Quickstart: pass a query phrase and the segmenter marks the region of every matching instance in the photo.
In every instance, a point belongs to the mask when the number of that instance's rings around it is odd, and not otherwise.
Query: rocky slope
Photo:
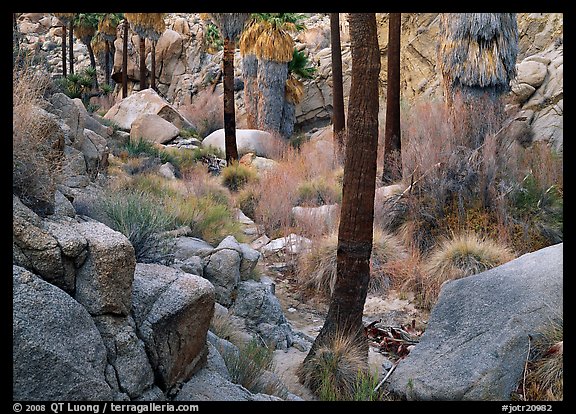
[[[519,124],[517,132],[524,143],[539,140],[546,141],[561,152],[563,147],[563,20],[562,13],[519,13],[517,18],[519,31],[518,77],[513,83],[509,109]],[[192,104],[204,92],[219,96],[223,93],[220,78],[222,51],[212,55],[206,51],[204,36],[206,25],[197,14],[169,13],[166,18],[167,30],[160,38],[156,50],[158,92],[176,107]],[[438,13],[405,13],[402,17],[401,50],[401,97],[409,105],[421,99],[441,99],[443,95],[441,77],[436,68],[436,51],[439,27]],[[296,130],[308,131],[312,128],[329,125],[332,107],[331,86],[331,58],[328,13],[308,14],[305,22],[307,29],[295,36],[297,49],[307,51],[310,60],[317,68],[316,78],[305,82],[304,100],[296,107]],[[23,34],[23,47],[31,50],[40,49],[48,53],[48,63],[53,74],[61,73],[60,45],[61,41],[58,21],[49,14],[25,13],[19,17],[19,29]],[[381,89],[381,113],[384,114],[385,100],[388,14],[377,13],[379,42],[382,59],[380,81]],[[345,104],[349,93],[351,69],[348,26],[345,14],[340,14]],[[128,73],[130,81],[129,90],[137,86],[139,76],[138,37],[134,35],[130,38]],[[246,127],[241,76],[241,55],[236,51],[235,66],[238,88],[236,99],[238,128]],[[89,65],[86,46],[77,41],[74,48],[78,69]],[[114,69],[117,74],[121,67],[121,40],[117,38]],[[150,50],[147,50],[147,68],[151,69]]]

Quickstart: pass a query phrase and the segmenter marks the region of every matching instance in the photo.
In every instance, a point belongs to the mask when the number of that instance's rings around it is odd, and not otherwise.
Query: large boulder
[[[106,381],[105,373],[107,365],[106,350],[96,326],[85,308],[60,289],[42,280],[37,276],[18,266],[13,267],[13,400],[49,401],[81,401],[112,400],[115,395],[114,391]]]
[[[139,336],[144,342],[146,350],[157,380],[162,389],[167,390],[179,382],[186,381],[205,364],[207,355],[206,337],[214,309],[214,287],[206,280],[198,276],[185,273],[169,267],[155,264],[139,264],[136,267],[132,292],[133,314]]]
[[[177,31],[167,28],[162,34],[159,39],[155,49],[157,66],[160,69],[158,74],[159,82],[167,84],[171,83],[172,77],[184,74],[186,67],[181,58],[183,51],[183,37]]]
[[[243,281],[238,284],[236,300],[230,310],[231,314],[245,319],[245,325],[249,332],[256,333],[262,338],[271,346],[275,348],[286,349],[294,344],[295,339],[294,334],[284,315],[282,308],[278,299],[274,293],[274,283],[259,282],[252,280]]]
[[[236,142],[239,155],[243,155],[250,152],[263,157],[268,157],[271,155],[268,152],[269,144],[273,138],[269,132],[252,129],[236,129]],[[202,142],[203,147],[214,147],[220,149],[224,154],[225,150],[224,129],[219,129],[206,136]]]
[[[142,140],[153,143],[164,144],[178,136],[179,132],[178,128],[158,115],[154,114],[144,114],[139,116],[133,121],[130,132],[130,141],[135,142]]]
[[[443,286],[437,303],[432,310],[427,328],[420,341],[405,359],[401,360],[390,379],[390,389],[410,400],[508,400],[521,381],[529,347],[529,335],[535,336],[553,320],[563,314],[563,243],[521,256],[503,265],[479,274],[448,282]]]
[[[134,121],[141,115],[152,114],[158,115],[175,126],[180,129],[193,127],[192,123],[181,114],[171,105],[161,97],[153,89],[149,88],[133,94],[122,100],[110,108],[104,116],[105,119],[109,119],[117,123],[119,127],[125,130],[130,130]]]
[[[292,215],[297,226],[301,228],[311,229],[315,229],[323,233],[329,233],[334,230],[335,230],[339,220],[340,208],[336,203],[331,205],[325,205],[317,207],[305,207],[297,206],[292,208]]]
[[[64,267],[58,242],[49,232],[42,228],[42,222],[39,216],[21,202],[17,196],[13,194],[13,263],[30,270],[36,273],[46,280],[68,290],[74,289],[74,281],[65,278],[64,271]]]
[[[204,277],[213,283],[215,289],[217,302],[227,307],[231,305],[234,300],[236,293],[236,288],[241,279],[240,268],[242,260],[240,246],[233,236],[227,236],[205,260],[204,273]]]
[[[131,309],[131,296],[132,284],[135,266],[135,255],[133,246],[124,235],[94,220],[78,223],[74,227],[88,242],[88,256],[82,266],[77,270],[75,299],[86,307],[92,315],[112,314],[128,316]]]

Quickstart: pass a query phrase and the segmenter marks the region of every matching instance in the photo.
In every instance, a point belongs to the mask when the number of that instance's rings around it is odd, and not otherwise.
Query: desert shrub
[[[130,241],[134,248],[137,262],[161,262],[169,257],[169,247],[165,239],[161,239],[158,234],[163,231],[173,229],[175,220],[174,216],[164,209],[162,205],[148,194],[142,191],[132,190],[120,190],[118,191],[110,191],[99,201],[97,210],[102,213],[104,223],[113,229],[125,235]]]
[[[197,197],[209,197],[221,205],[232,206],[230,191],[225,187],[221,185],[219,177],[212,176],[202,165],[198,164],[185,170],[183,174],[183,181],[186,187],[186,190]]]
[[[244,214],[252,219],[256,218],[255,217],[255,210],[259,200],[260,196],[254,186],[247,186],[238,192],[236,196],[236,204]]]
[[[453,231],[471,230],[504,241],[520,252],[527,252],[561,241],[563,232],[562,215],[562,160],[545,145],[534,144],[525,149],[511,136],[506,136],[506,129],[494,134],[489,133],[500,121],[498,111],[479,114],[465,112],[466,106],[455,105],[451,114],[445,113],[444,105],[436,102],[421,102],[415,106],[403,125],[403,155],[404,179],[413,185],[406,196],[401,217],[403,221],[391,223],[401,230],[407,242],[425,254],[433,248],[439,238],[446,237]],[[480,124],[487,124],[480,129],[484,135],[471,131]]]
[[[536,337],[532,345],[530,360],[527,367],[525,383],[519,388],[523,393],[524,401],[563,401],[563,321],[561,317],[550,322]]]
[[[338,332],[321,345],[307,364],[301,366],[298,373],[303,383],[307,387],[322,400],[326,401],[347,400],[352,400],[358,387],[358,379],[367,368],[365,352],[352,336]]]
[[[25,64],[22,68],[15,66],[13,73],[13,142],[12,147],[13,167],[12,171],[13,193],[19,196],[22,202],[37,213],[43,216],[54,213],[54,196],[61,171],[61,163],[63,159],[64,134],[56,121],[42,109],[45,104],[43,96],[49,84],[49,79],[47,75]]]
[[[300,179],[297,172],[288,165],[281,164],[275,169],[263,172],[260,176],[259,182],[256,187],[259,198],[254,212],[255,216],[255,222],[262,225],[266,233],[270,237],[276,237],[282,235],[283,230],[287,229],[291,226],[292,218],[292,208],[297,198],[296,189]]]
[[[228,235],[233,235],[239,240],[243,240],[243,236],[240,230],[240,226],[234,219],[234,215],[232,209],[227,205],[220,203],[210,196],[206,196],[198,197],[191,194],[183,196],[173,196],[167,197],[164,201],[165,208],[169,213],[175,217],[176,223],[180,226],[188,225],[191,228],[193,236],[201,238],[212,244],[216,245]]]
[[[329,204],[340,203],[342,198],[342,188],[335,182],[329,182],[324,176],[319,177],[304,181],[300,183],[297,189],[297,205],[306,206],[319,206]]]
[[[214,131],[223,128],[223,112],[222,97],[217,94],[212,92],[211,88],[206,88],[198,93],[191,104],[179,106],[179,110],[183,115],[187,119],[195,126],[198,136],[202,139]]]
[[[473,233],[466,233],[445,240],[431,252],[424,266],[424,289],[422,293],[425,307],[430,308],[435,302],[440,291],[441,286],[444,282],[483,272],[513,259],[514,255],[507,246],[488,239],[481,238]]]
[[[251,167],[241,164],[237,162],[233,162],[231,165],[229,165],[222,170],[220,175],[221,175],[222,182],[226,187],[232,191],[236,192],[243,188],[247,184],[257,179],[257,174],[255,170]]]
[[[298,277],[305,288],[315,291],[327,297],[331,295],[336,281],[337,269],[337,252],[338,236],[336,232],[315,241],[310,251],[302,253],[298,258],[297,271]],[[382,293],[390,287],[395,276],[386,265],[391,262],[403,259],[407,256],[406,250],[394,236],[375,229],[370,265],[370,273],[369,292],[376,293]]]
[[[120,150],[127,152],[128,156],[134,157],[145,156],[155,157],[159,158],[162,163],[169,162],[173,164],[177,164],[176,157],[175,159],[174,155],[167,151],[159,148],[153,143],[140,138],[140,139],[134,141],[130,141]]]
[[[161,199],[168,196],[172,196],[178,194],[172,181],[165,178],[159,175],[151,173],[146,173],[144,174],[140,174],[132,177],[132,179],[125,184],[124,188],[142,192],[157,199]]]

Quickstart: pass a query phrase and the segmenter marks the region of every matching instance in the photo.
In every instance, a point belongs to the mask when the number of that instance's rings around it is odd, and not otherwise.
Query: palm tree
[[[66,49],[67,27],[73,19],[75,14],[73,13],[57,13],[53,14],[62,22],[62,59],[63,73],[63,77],[67,77],[67,54]],[[72,45],[69,46],[72,48]]]
[[[87,47],[92,68],[96,71],[96,63],[94,53],[91,44],[92,39],[96,33],[98,25],[99,17],[97,13],[78,13],[74,20],[74,33],[78,39],[84,43]],[[98,82],[96,72],[93,78],[93,85],[94,89],[98,89]]]
[[[348,117],[341,214],[338,235],[337,262],[337,276],[327,315],[323,326],[299,370],[300,382],[307,382],[307,374],[312,368],[309,362],[318,348],[339,333],[345,333],[356,339],[367,357],[368,345],[364,335],[362,317],[370,275],[370,260],[373,236],[373,222],[378,136],[378,78],[380,70],[380,57],[375,13],[350,13],[348,18],[350,30],[352,65],[351,89],[348,108]]]
[[[111,57],[115,54],[112,49],[117,33],[117,28],[122,18],[122,13],[106,13],[101,15],[98,26],[98,32],[104,43],[105,79],[106,84],[111,84],[112,61]]]
[[[313,75],[316,71],[315,67],[309,66],[309,61],[304,52],[293,49],[293,59],[288,63],[288,78],[286,82],[284,103],[280,128],[280,135],[287,138],[292,135],[296,119],[296,105],[302,100],[304,93],[304,88],[303,79],[312,79]]]
[[[140,39],[140,90],[146,89],[146,60],[145,39],[149,39],[152,45],[151,56],[152,71],[151,78],[151,86],[154,90],[155,86],[155,45],[160,36],[165,30],[166,27],[164,19],[164,13],[127,13],[125,14],[131,25],[133,30],[137,33]]]
[[[124,17],[123,22],[123,39],[122,62],[122,98],[126,98],[128,94],[127,81],[128,77],[127,73],[128,57],[128,45],[129,27],[129,23],[126,17]]]
[[[494,124],[483,119],[479,122],[465,113],[483,114],[496,108],[495,118],[498,118],[504,108],[500,97],[510,89],[510,81],[517,75],[515,66],[518,52],[518,31],[515,13],[443,13],[440,18],[440,44],[438,50],[439,66],[443,76],[446,101],[454,126],[461,122],[466,123],[471,136],[471,145],[476,147],[482,143],[485,133],[500,128],[499,119]],[[454,107],[456,97],[462,100],[467,109],[458,114]],[[467,119],[460,119],[463,115]]]
[[[400,48],[401,26],[401,13],[390,13],[389,18],[388,41],[387,66],[387,89],[386,112],[384,147],[384,154],[382,182],[388,184],[401,179],[401,139],[400,116]]]
[[[244,84],[244,99],[247,116],[247,127],[250,129],[256,129],[258,126],[258,86],[257,82],[258,64],[255,48],[256,41],[264,29],[264,25],[260,24],[256,15],[253,15],[247,24],[245,29],[241,34],[239,42],[241,56],[243,57],[242,64],[242,72]]]
[[[286,84],[288,77],[288,64],[293,58],[294,41],[290,33],[305,28],[300,22],[304,15],[294,13],[256,13],[254,17],[257,24],[263,26],[258,30],[259,36],[255,38],[253,49],[258,60],[257,81],[258,106],[257,111],[258,129],[269,131],[273,133],[280,133],[285,98]]]
[[[233,161],[238,159],[238,152],[236,142],[235,107],[234,100],[234,63],[235,41],[242,31],[245,23],[249,17],[249,13],[211,13],[210,17],[218,27],[224,40],[223,71],[224,107],[224,120],[226,161],[229,166]]]
[[[343,153],[345,132],[345,116],[344,109],[343,88],[342,65],[340,37],[340,32],[339,13],[330,13],[331,52],[332,76],[333,116],[332,114],[333,132],[336,152],[339,156],[337,158]]]

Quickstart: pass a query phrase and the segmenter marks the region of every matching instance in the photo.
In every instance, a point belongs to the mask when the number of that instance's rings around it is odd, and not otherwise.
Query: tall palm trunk
[[[384,184],[389,184],[402,178],[401,155],[401,136],[400,113],[400,47],[401,25],[401,13],[390,13],[389,20],[388,47],[387,72],[387,90],[386,113],[384,145],[384,155],[382,180]]]
[[[332,120],[333,124],[333,135],[335,143],[335,147],[339,160],[344,148],[345,126],[345,118],[343,92],[342,63],[341,53],[340,34],[339,13],[330,13],[331,47],[332,82],[333,110]]]
[[[151,88],[156,91],[156,60],[155,56],[156,52],[156,41],[152,39],[151,52]]]
[[[127,87],[127,83],[128,75],[127,77],[128,55],[128,33],[129,25],[127,19],[124,19],[123,36],[122,64],[122,98],[126,98],[128,94]]]
[[[93,79],[93,87],[96,91],[98,88],[97,71],[96,62],[93,50],[91,45],[91,41],[92,37],[88,37],[90,38],[84,39],[87,47],[88,52],[91,66],[95,71]]]
[[[70,74],[74,74],[74,53],[73,48],[74,44],[73,27],[73,21],[70,21],[69,26],[68,34],[69,38],[68,37],[69,59],[69,72]]]
[[[67,34],[66,25],[62,25],[62,63],[63,77],[67,77],[67,59],[66,52],[67,54],[66,47],[66,40]]]
[[[242,71],[244,82],[244,99],[247,116],[247,128],[252,129],[258,128],[258,85],[257,81],[258,65],[258,60],[255,54],[247,54],[243,57],[242,66]]]
[[[281,124],[285,97],[285,88],[288,72],[288,63],[284,62],[279,62],[266,59],[261,59],[258,63],[257,85],[258,89],[258,129],[264,130],[273,133],[279,133]]]
[[[105,56],[105,83],[110,86],[110,45],[108,40],[104,40],[105,46],[105,52],[104,50]]]
[[[238,159],[238,153],[236,141],[235,109],[234,94],[234,61],[235,41],[228,38],[224,38],[223,78],[224,98],[224,120],[225,142],[226,161],[229,166],[233,161]]]
[[[368,345],[364,335],[362,319],[370,275],[370,260],[373,237],[373,224],[377,150],[378,140],[378,77],[380,69],[380,60],[375,13],[351,13],[349,17],[352,63],[352,79],[348,110],[348,118],[341,213],[338,236],[337,261],[337,276],[327,315],[323,326],[304,361],[300,376],[301,382],[306,379],[301,375],[307,371],[306,366],[320,345],[324,344],[337,333],[345,333],[351,335],[357,339],[367,358]]]
[[[140,68],[140,90],[142,90],[146,89],[146,58],[145,43],[145,39],[144,37],[140,37],[139,43],[140,49],[139,70]]]

